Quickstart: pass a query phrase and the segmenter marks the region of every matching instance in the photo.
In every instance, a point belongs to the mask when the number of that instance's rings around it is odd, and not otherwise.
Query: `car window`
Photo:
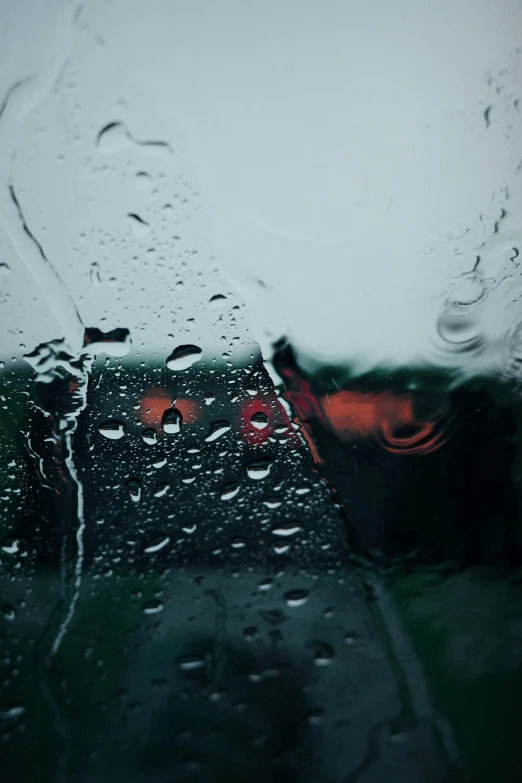
[[[275,780],[281,783],[489,780],[513,781],[520,766],[521,540],[520,270],[521,92],[520,6],[515,1],[423,3],[214,2],[10,0],[0,10],[0,607],[0,773],[2,780],[66,783]]]

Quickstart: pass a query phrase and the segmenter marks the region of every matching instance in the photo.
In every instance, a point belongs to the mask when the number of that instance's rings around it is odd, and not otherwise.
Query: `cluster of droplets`
[[[477,370],[498,373],[502,378],[519,380],[521,376],[522,358],[520,339],[522,284],[520,277],[520,231],[513,196],[507,187],[493,194],[493,203],[500,202],[497,206],[496,218],[491,218],[487,237],[475,249],[474,263],[471,269],[455,278],[446,294],[444,307],[436,323],[438,360],[458,368],[461,373],[470,373]]]

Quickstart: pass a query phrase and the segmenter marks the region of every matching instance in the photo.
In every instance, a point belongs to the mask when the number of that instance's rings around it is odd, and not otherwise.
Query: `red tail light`
[[[418,455],[430,453],[438,448],[446,440],[446,434],[441,427],[441,419],[420,421],[415,413],[413,397],[410,393],[383,392],[374,394],[352,391],[342,391],[321,398],[321,406],[331,428],[344,440],[348,440],[372,436],[378,440],[383,448],[392,453]]]
[[[254,398],[243,403],[241,407],[238,422],[238,429],[243,439],[248,445],[257,446],[267,442],[270,436],[274,436],[275,432],[274,415],[274,408],[272,402],[261,398]],[[259,430],[251,421],[252,416],[259,413],[265,414],[267,418],[267,425]]]
[[[241,407],[238,422],[238,429],[244,441],[251,446],[259,446],[274,438],[286,441],[291,448],[298,448],[303,445],[290,420],[284,408],[274,394],[273,399],[258,397],[244,402]],[[263,428],[259,428],[259,423],[252,422],[252,417],[256,414],[265,414],[267,421]]]

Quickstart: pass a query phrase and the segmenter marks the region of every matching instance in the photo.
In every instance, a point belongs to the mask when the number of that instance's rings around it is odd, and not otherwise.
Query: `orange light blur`
[[[181,398],[174,401],[168,391],[163,388],[159,387],[150,389],[147,391],[140,404],[137,414],[138,418],[144,426],[157,429],[161,426],[161,422],[165,411],[173,407],[175,402],[175,407],[180,411],[184,425],[193,423],[199,420],[202,416],[202,407],[195,401],[188,398]]]
[[[418,421],[415,416],[412,395],[408,393],[400,394],[388,391],[375,394],[352,391],[341,391],[331,395],[325,395],[321,400],[321,406],[332,429],[344,440],[348,440],[372,436],[379,440],[382,447],[391,453],[417,455],[432,453],[445,441],[446,437],[442,432],[437,432],[438,421]],[[409,426],[416,431],[405,437],[396,434],[400,427]]]
[[[379,427],[378,404],[378,395],[372,394],[364,394],[352,391],[341,391],[331,395],[327,395],[321,398],[321,405],[330,425],[338,435],[346,439],[357,437],[365,437],[378,431]]]

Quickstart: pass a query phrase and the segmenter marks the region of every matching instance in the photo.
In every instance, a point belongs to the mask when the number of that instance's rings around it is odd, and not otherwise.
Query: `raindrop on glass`
[[[147,546],[143,549],[145,553],[154,553],[160,551],[169,543],[170,539],[168,536],[160,536]]]
[[[144,614],[151,615],[159,613],[163,610],[163,603],[156,599],[152,599],[154,600],[149,601],[144,605],[143,610]]]
[[[177,434],[181,431],[182,419],[182,413],[176,408],[170,408],[164,412],[162,420],[162,429],[167,434]]]
[[[136,213],[129,213],[127,216],[128,223],[134,235],[138,237],[143,236],[149,233],[150,227],[148,223]]]
[[[141,171],[136,174],[135,181],[136,189],[140,192],[145,193],[149,193],[152,188],[152,181],[150,176],[147,172]]]
[[[444,342],[447,350],[455,352],[466,352],[474,350],[482,345],[482,339],[478,329],[478,325],[475,318],[457,308],[448,308],[440,317],[438,321],[437,328],[438,333]]]
[[[174,371],[178,371],[186,369],[192,365],[201,358],[202,353],[202,349],[194,345],[182,345],[175,349],[167,360],[167,367]]]
[[[267,427],[268,423],[268,417],[265,413],[261,412],[256,412],[251,416],[250,421],[256,429],[261,430]]]
[[[246,466],[246,471],[249,478],[256,480],[260,480],[265,478],[269,475],[272,464],[271,461],[263,460],[253,462]]]
[[[284,597],[286,602],[289,607],[299,607],[305,604],[309,597],[309,591],[302,589],[295,589],[285,593]]]
[[[280,537],[290,537],[296,535],[301,529],[301,527],[295,523],[289,522],[291,523],[286,523],[280,524],[275,527],[271,531],[273,535]]]
[[[216,440],[231,429],[231,424],[227,421],[223,420],[211,423],[208,434],[205,439],[206,442],[211,442]]]
[[[125,426],[122,422],[114,421],[107,421],[98,426],[98,430],[105,438],[113,440],[118,440],[124,436],[126,430]]]
[[[7,604],[4,604],[1,609],[1,616],[5,619],[10,621],[14,620],[16,615],[15,610],[13,607]]]
[[[0,718],[7,719],[15,719],[24,715],[25,711],[25,707],[20,705],[16,705],[5,709],[0,709]]]
[[[90,268],[90,281],[93,286],[101,286],[101,280],[99,264],[93,261]]]
[[[317,666],[324,667],[332,664],[335,654],[333,646],[325,642],[320,641],[316,641],[311,645],[315,648],[314,659],[314,664]]]
[[[461,276],[455,283],[450,293],[453,301],[458,304],[466,306],[474,304],[483,298],[486,292],[485,284],[481,277],[475,273],[468,273]]]
[[[177,663],[180,670],[185,671],[191,671],[199,669],[204,668],[205,664],[205,659],[203,656],[193,655],[185,655],[187,656],[182,656],[177,659]]]
[[[223,307],[226,303],[227,297],[221,294],[214,295],[209,301],[209,306],[214,309],[219,309]]]
[[[278,498],[271,498],[263,502],[264,505],[271,510],[274,510],[278,508],[282,505],[282,500]]]
[[[97,147],[101,154],[112,154],[124,148],[129,142],[129,134],[121,122],[112,122],[102,128],[97,137]]]
[[[139,502],[141,498],[141,494],[142,490],[141,483],[138,479],[131,479],[127,482],[126,486],[130,494],[131,498],[134,502]]]
[[[221,491],[220,498],[222,500],[230,500],[237,496],[240,490],[240,486],[237,482],[233,482],[224,486]]]
[[[167,493],[169,489],[169,484],[165,483],[158,485],[158,486],[154,492],[154,497],[159,498],[164,497]]]

